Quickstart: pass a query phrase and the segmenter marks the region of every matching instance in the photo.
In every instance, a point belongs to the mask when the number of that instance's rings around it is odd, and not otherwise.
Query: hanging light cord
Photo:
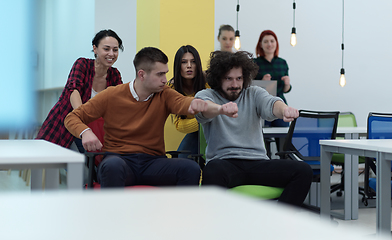
[[[342,68],[343,68],[344,52],[344,0],[342,0],[342,42],[341,46],[342,54]]]
[[[236,30],[238,30],[238,19],[240,7],[239,2],[239,0],[237,2],[236,10],[237,12],[236,26]]]
[[[293,29],[295,26],[295,13],[296,5],[295,0],[293,2]]]

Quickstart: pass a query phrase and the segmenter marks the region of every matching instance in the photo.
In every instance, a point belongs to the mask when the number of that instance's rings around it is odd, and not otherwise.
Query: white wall
[[[43,89],[60,87],[64,87],[67,80],[70,69],[77,58],[82,57],[93,58],[92,47],[92,40],[94,36],[94,0],[42,0],[41,4],[45,11],[42,26],[44,36],[41,37],[41,43],[44,44],[44,49],[39,56],[40,62],[44,67],[44,73],[43,78],[39,79],[38,89]]]
[[[94,36],[94,20],[95,22],[94,10],[95,0],[36,0],[38,4],[37,10],[38,16],[38,28],[36,34],[38,39],[37,48],[37,55],[38,63],[36,69],[38,70],[36,87],[38,100],[37,119],[38,124],[42,123],[50,110],[57,101],[66,83],[71,68],[76,59],[80,57],[93,58],[92,45],[92,40]]]
[[[240,1],[239,26],[241,37],[242,49],[254,53],[259,35],[264,29],[271,29],[277,34],[280,45],[280,57],[286,59],[289,65],[289,73],[293,88],[291,92],[286,95],[289,105],[299,109],[352,111],[356,115],[359,126],[366,126],[367,113],[371,111],[392,112],[392,108],[390,104],[390,90],[392,86],[389,71],[391,64],[392,48],[390,42],[392,38],[392,18],[390,14],[392,10],[392,0],[379,0],[375,2],[360,0],[345,0],[344,66],[346,73],[347,85],[343,88],[339,86],[339,81],[341,64],[342,20],[342,1],[316,1],[312,0],[296,1],[296,23],[298,44],[293,48],[289,43],[293,19],[292,1],[274,0],[276,1],[244,0]],[[215,31],[217,35],[220,24],[230,24],[236,29],[236,10],[237,0],[215,0]],[[217,39],[214,48],[219,49]]]
[[[133,58],[136,53],[136,0],[129,1],[125,0],[113,0],[109,2],[102,0],[37,0],[39,3],[40,28],[37,34],[39,38],[38,49],[38,67],[39,71],[37,84],[39,104],[37,122],[42,123],[46,117],[49,111],[57,101],[67,80],[70,69],[77,58],[81,57],[94,58],[92,50],[92,40],[96,33],[103,29],[111,29],[115,31],[123,41],[124,49],[114,66],[118,68],[121,73],[124,82],[129,82],[135,75],[133,64]]]
[[[95,0],[95,33],[103,29],[111,29],[116,32],[123,42],[124,52],[120,52],[117,62],[113,65],[120,71],[124,83],[131,81],[135,78],[135,72],[133,64],[133,60],[136,53],[136,0],[113,0],[109,1],[103,0]]]

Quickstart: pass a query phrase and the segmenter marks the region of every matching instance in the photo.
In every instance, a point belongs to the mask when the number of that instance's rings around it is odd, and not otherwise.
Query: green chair
[[[284,188],[271,187],[267,186],[257,185],[243,185],[228,189],[228,191],[260,199],[275,199],[279,198],[282,193],[284,189]],[[199,124],[199,154],[197,155],[198,159],[199,160],[197,160],[202,170],[205,164],[205,150],[207,146],[206,140],[204,134],[202,127]]]
[[[333,165],[341,166],[342,168],[341,178],[341,182],[332,186],[331,187],[331,193],[336,192],[337,196],[342,196],[344,189],[344,154],[342,154],[334,153],[332,157],[331,162]],[[338,127],[357,127],[357,124],[355,116],[352,112],[342,112],[339,114],[338,121]],[[359,193],[363,196],[365,196],[364,190],[361,186],[359,189]],[[359,157],[359,163],[365,163],[365,158],[363,157]],[[345,138],[339,137],[335,138],[338,139],[343,139]]]

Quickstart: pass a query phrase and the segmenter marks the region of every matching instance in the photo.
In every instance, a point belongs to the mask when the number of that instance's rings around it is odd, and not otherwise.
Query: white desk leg
[[[377,163],[376,168],[377,173],[376,176],[377,185],[376,186],[376,197],[377,219],[377,234],[383,233],[390,234],[391,230],[391,161],[385,159],[385,153],[378,153],[376,163]]]
[[[330,206],[330,165],[332,156],[332,152],[326,152],[324,146],[320,145],[321,154],[320,157],[320,213],[322,217],[324,217],[329,218],[331,209]]]
[[[351,219],[355,220],[358,219],[358,211],[359,207],[358,198],[358,188],[359,190],[358,183],[358,156],[349,155],[345,154],[345,197],[344,205],[345,213],[345,220]],[[345,133],[345,139],[359,139],[359,133]],[[351,216],[348,216],[348,210],[346,215],[346,209],[351,209]]]
[[[353,161],[352,160],[352,156],[350,155],[345,154],[344,167],[344,220],[351,220],[352,218],[352,211],[353,197],[354,189],[352,178],[353,173],[352,166]]]
[[[358,219],[359,202],[358,198],[359,194],[358,177],[358,173],[359,169],[358,164],[358,156],[354,155],[351,155],[351,219],[355,220]],[[353,133],[351,137],[353,139],[359,139],[359,134],[357,133]]]
[[[42,190],[42,169],[31,169],[31,190]]]
[[[58,189],[59,187],[59,177],[60,179],[59,169],[57,168],[46,168],[45,171],[45,189],[49,190]]]
[[[70,191],[70,189],[75,190],[82,190],[83,180],[83,163],[68,163],[67,166],[67,187]]]
[[[358,219],[359,201],[359,195],[358,176],[358,168],[359,170],[358,163],[358,156],[352,155],[351,156],[351,219],[355,220]]]

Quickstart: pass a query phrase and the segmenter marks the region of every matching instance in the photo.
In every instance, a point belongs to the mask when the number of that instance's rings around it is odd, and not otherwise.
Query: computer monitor
[[[259,86],[263,88],[271,95],[276,96],[277,94],[277,81],[270,80],[272,81],[264,80],[252,80],[252,85]]]

